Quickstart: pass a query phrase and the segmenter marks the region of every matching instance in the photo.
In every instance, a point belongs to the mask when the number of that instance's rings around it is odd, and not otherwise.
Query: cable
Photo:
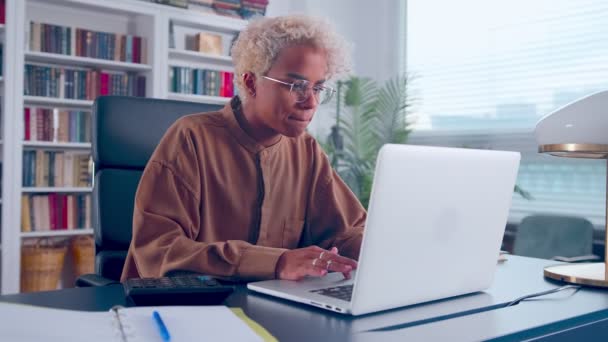
[[[506,304],[505,307],[507,307],[519,304],[520,302],[525,300],[528,299],[542,296],[558,292],[565,290],[572,289],[576,290],[580,289],[580,286],[574,285],[566,285],[560,287],[549,290],[531,294],[520,297]]]

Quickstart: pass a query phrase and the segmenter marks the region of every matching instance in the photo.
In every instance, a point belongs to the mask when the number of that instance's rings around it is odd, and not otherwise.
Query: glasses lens
[[[293,83],[292,91],[295,96],[297,102],[304,102],[308,100],[312,93],[319,104],[324,104],[329,102],[333,96],[334,90],[331,88],[323,86],[316,86],[309,89],[309,82],[304,80],[299,80]]]
[[[292,92],[296,97],[296,101],[299,102],[303,102],[307,100],[309,96],[308,87],[308,82],[304,80],[299,80],[294,82],[292,88]]]
[[[317,98],[318,99],[320,104],[325,104],[331,101],[332,97],[333,97],[334,91],[332,88],[327,87],[323,87],[323,88],[320,92]]]

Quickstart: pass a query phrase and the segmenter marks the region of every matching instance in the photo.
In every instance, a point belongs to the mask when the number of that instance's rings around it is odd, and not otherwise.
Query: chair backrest
[[[579,217],[563,216],[541,215],[531,215],[523,219],[517,229],[513,251],[514,254],[518,255],[548,259],[558,256],[567,257],[583,256],[592,254],[593,242],[593,224],[585,218]]]
[[[96,254],[95,269],[97,274],[113,280],[119,280],[132,235],[132,218],[135,193],[142,173],[149,158],[167,129],[179,118],[188,114],[220,110],[221,105],[216,105],[168,100],[117,96],[104,96],[96,99],[93,106],[92,133],[92,147],[95,166],[95,178],[92,202],[93,206],[93,224],[96,246]]]

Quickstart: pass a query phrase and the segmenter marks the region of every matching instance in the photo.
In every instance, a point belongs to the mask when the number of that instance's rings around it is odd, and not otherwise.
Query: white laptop
[[[364,236],[357,270],[349,281],[340,273],[332,273],[320,278],[310,277],[300,281],[273,280],[248,283],[248,289],[345,314],[359,315],[481,291],[488,288],[493,280],[510,206],[521,154],[514,152],[388,144],[381,148],[377,161]]]

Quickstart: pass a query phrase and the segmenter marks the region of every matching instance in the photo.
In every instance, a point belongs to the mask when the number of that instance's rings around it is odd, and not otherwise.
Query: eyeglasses
[[[333,96],[336,91],[332,88],[327,86],[319,85],[309,86],[310,82],[306,80],[297,80],[292,83],[282,81],[272,78],[265,76],[261,76],[268,80],[282,84],[290,87],[290,93],[296,96],[296,103],[306,102],[310,97],[311,90],[319,104],[325,104],[329,102]]]

